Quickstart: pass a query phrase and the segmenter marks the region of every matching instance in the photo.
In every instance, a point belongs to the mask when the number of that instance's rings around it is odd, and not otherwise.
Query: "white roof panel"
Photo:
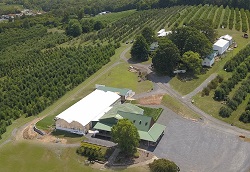
[[[120,97],[119,95],[113,92],[107,91],[107,92],[100,90],[96,90],[91,93],[70,107],[55,117],[58,118],[63,119],[69,123],[73,121],[77,121],[78,122],[84,126],[86,125],[97,118],[102,114],[104,114],[106,110],[108,110],[111,105],[117,101]]]
[[[162,29],[156,33],[160,34],[166,31],[164,30],[166,29]]]
[[[223,47],[228,43],[228,41],[223,39],[219,39],[214,45],[214,46]]]
[[[231,36],[227,34],[227,35],[222,36],[219,38],[224,39],[229,41],[232,40],[232,36]]]

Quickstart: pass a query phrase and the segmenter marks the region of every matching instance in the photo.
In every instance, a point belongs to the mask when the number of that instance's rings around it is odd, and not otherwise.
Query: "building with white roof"
[[[217,50],[219,55],[223,54],[229,47],[229,41],[228,41],[224,39],[220,39],[214,44],[213,45],[213,50]]]
[[[97,121],[107,112],[112,108],[112,106],[121,102],[121,97],[116,93],[108,91],[98,90],[96,90],[91,93],[70,107],[64,111],[60,114],[56,116],[55,121],[56,119],[56,129],[67,131],[69,132],[83,135],[87,133],[88,131],[92,126],[92,121]]]
[[[221,36],[220,39],[223,39],[229,41],[229,46],[232,45],[233,41],[233,40],[232,36],[231,36],[227,34],[228,35]]]

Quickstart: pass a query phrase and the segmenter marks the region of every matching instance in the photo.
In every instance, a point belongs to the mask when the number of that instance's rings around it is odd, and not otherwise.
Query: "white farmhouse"
[[[229,41],[223,39],[219,39],[214,45],[213,43],[213,50],[217,50],[219,55],[223,54],[229,47]]]
[[[214,51],[214,52],[204,58],[202,62],[202,66],[205,66],[210,67],[214,64],[215,60],[215,58],[218,54],[218,51]]]

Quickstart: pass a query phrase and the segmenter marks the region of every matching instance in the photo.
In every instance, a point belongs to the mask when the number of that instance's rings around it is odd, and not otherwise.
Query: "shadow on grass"
[[[56,137],[62,138],[62,137],[66,138],[64,137],[73,138],[82,138],[83,136],[72,133],[67,132],[60,130],[55,130],[51,132],[51,136],[52,135]]]

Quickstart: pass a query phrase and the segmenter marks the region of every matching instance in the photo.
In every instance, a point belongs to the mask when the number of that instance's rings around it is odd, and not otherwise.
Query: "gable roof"
[[[103,86],[101,85],[96,88],[97,90],[108,91],[114,92],[122,96],[125,96],[130,90],[131,89],[123,88],[123,89],[111,87]]]
[[[96,90],[91,93],[70,107],[55,117],[61,119],[62,119],[70,123],[74,121],[78,122],[84,126],[95,119],[95,118],[100,117],[103,113],[107,109],[114,103],[121,98],[120,97],[120,96],[115,93],[107,91],[107,92],[100,90]]]
[[[214,46],[223,47],[230,42],[228,42],[228,41],[223,39],[219,39],[215,44],[214,42]]]
[[[128,112],[124,112],[120,111],[119,114],[124,118],[129,120],[134,123],[134,124],[138,130],[144,131],[148,131],[149,130],[152,118],[152,117],[147,116],[138,114],[136,114]]]
[[[125,103],[123,104],[119,104],[114,106],[106,113],[99,119],[115,118],[118,119],[120,118],[116,118],[118,113],[119,115],[120,113],[118,112],[128,112],[130,113],[143,115],[144,110],[140,108],[139,107],[129,103]]]

